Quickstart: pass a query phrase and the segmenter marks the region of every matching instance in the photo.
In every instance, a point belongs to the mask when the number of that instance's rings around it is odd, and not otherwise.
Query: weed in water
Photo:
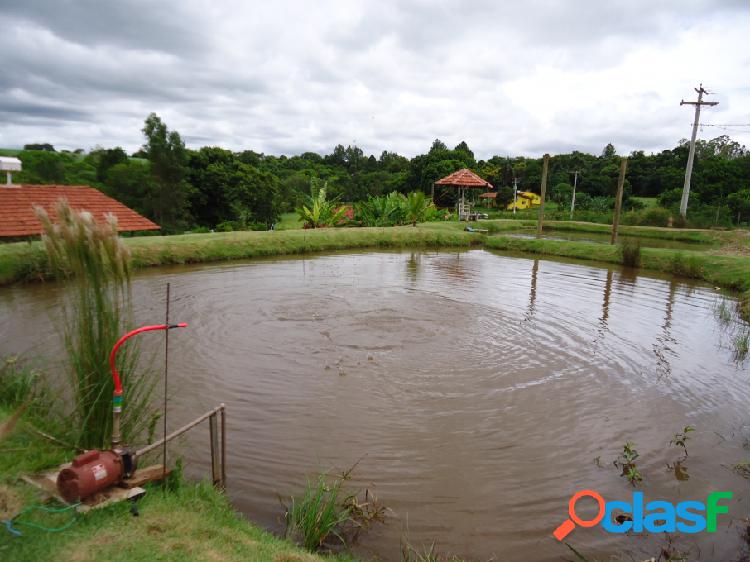
[[[723,324],[727,324],[731,321],[732,317],[731,311],[729,307],[726,302],[727,301],[722,301],[716,309],[716,315],[719,321]]]
[[[71,425],[77,428],[76,444],[88,448],[103,447],[109,440],[112,429],[111,401],[113,386],[108,360],[110,350],[129,325],[131,318],[130,274],[130,255],[118,235],[116,220],[111,214],[104,223],[97,223],[90,213],[75,211],[62,199],[56,206],[57,222],[53,222],[42,208],[35,209],[44,229],[42,238],[52,267],[70,282],[70,290],[63,309],[63,335],[73,391],[75,423]],[[125,439],[136,437],[148,426],[153,415],[149,402],[156,381],[146,375],[135,375],[137,348],[130,344],[118,357],[118,367],[125,382],[122,434]]]
[[[436,544],[434,541],[429,547],[423,547],[419,549],[410,544],[406,538],[402,536],[401,547],[401,558],[402,562],[463,562],[463,559],[455,556],[448,556],[437,553]]]
[[[301,498],[292,498],[285,515],[286,530],[285,534],[286,538],[292,540],[312,552],[323,549],[325,545],[332,546],[340,546],[345,544],[345,540],[341,532],[343,526],[350,519],[350,513],[348,509],[341,506],[340,495],[343,482],[343,478],[331,478],[326,474],[320,474],[316,481],[308,480],[306,486],[304,494]]]
[[[629,441],[623,446],[623,451],[618,458],[614,461],[614,465],[620,467],[622,471],[621,475],[626,477],[633,486],[637,486],[643,479],[642,475],[637,468],[635,461],[639,458],[639,454],[635,448],[633,442]]]
[[[746,358],[750,349],[750,330],[746,330],[743,334],[736,335],[733,342],[734,344],[734,355],[736,361],[744,361]]]
[[[683,428],[682,432],[675,433],[672,439],[670,441],[668,445],[678,447],[683,449],[684,455],[686,457],[688,456],[688,452],[686,446],[687,442],[689,439],[689,433],[695,431],[695,427],[688,425]]]

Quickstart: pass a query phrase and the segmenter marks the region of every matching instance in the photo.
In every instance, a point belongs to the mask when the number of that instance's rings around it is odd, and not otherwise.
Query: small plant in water
[[[455,556],[448,556],[441,554],[436,551],[436,543],[434,542],[428,547],[423,547],[419,550],[410,544],[406,538],[402,537],[401,546],[401,558],[402,562],[463,562],[463,559]]]
[[[637,486],[643,479],[642,475],[637,468],[635,461],[639,458],[639,454],[635,447],[633,442],[627,441],[623,447],[623,451],[618,458],[614,462],[615,466],[620,467],[622,471],[621,475],[626,477],[633,486]]]
[[[308,479],[303,497],[299,498],[292,497],[290,503],[286,508],[285,519],[286,529],[285,536],[311,552],[345,547],[354,543],[362,531],[367,530],[374,522],[384,522],[386,510],[367,489],[362,502],[356,493],[344,496],[345,492],[343,486],[351,477],[356,464],[339,477],[331,477],[326,473],[320,474],[315,481]]]
[[[750,329],[741,334],[735,336],[734,341],[734,355],[736,361],[744,361],[750,351]]]
[[[683,428],[682,432],[675,433],[672,439],[670,441],[668,445],[678,447],[683,449],[684,455],[685,457],[689,457],[686,445],[689,438],[689,433],[695,431],[695,427],[688,425]]]
[[[730,309],[726,302],[727,301],[722,301],[716,310],[716,315],[720,322],[724,324],[728,324],[731,320],[732,316]]]

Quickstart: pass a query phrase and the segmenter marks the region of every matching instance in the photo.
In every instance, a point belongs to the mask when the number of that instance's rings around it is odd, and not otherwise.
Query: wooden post
[[[225,404],[221,403],[220,419],[221,423],[221,485],[222,489],[226,489],[226,417]]]
[[[545,154],[543,160],[543,166],[541,182],[541,200],[538,217],[537,236],[541,236],[543,231],[544,213],[548,170],[550,154]]]
[[[215,413],[209,417],[210,442],[211,456],[212,478],[213,485],[215,486],[220,483],[221,475],[220,477],[221,471],[219,464],[219,453],[218,426],[216,417],[216,413]]]
[[[611,242],[613,245],[617,243],[617,238],[621,211],[625,177],[627,166],[627,157],[621,157],[621,166],[618,181],[614,213],[612,229]]]

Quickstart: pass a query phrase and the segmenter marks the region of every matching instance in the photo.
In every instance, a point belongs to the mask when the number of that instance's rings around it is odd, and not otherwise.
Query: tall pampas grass
[[[36,213],[44,228],[42,239],[52,267],[68,281],[69,287],[63,307],[62,334],[67,354],[67,369],[72,390],[72,412],[74,419],[74,437],[77,445],[86,448],[96,448],[108,445],[112,430],[112,397],[114,388],[108,361],[109,353],[116,342],[132,325],[131,278],[131,256],[118,235],[116,218],[110,213],[103,222],[97,222],[89,212],[72,210],[64,199],[56,203],[57,220],[53,222],[44,209],[37,206]],[[129,342],[117,357],[124,388],[122,430],[125,441],[135,438],[157,421],[149,402],[156,382],[148,373],[138,374],[135,368],[139,354],[136,342]]]

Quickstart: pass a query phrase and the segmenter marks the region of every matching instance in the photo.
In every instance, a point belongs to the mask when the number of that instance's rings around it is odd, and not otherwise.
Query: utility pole
[[[621,163],[620,172],[618,180],[612,229],[611,240],[611,244],[613,245],[617,243],[618,232],[621,212],[625,178],[628,160],[627,157],[621,157]]]
[[[537,237],[541,237],[543,230],[544,214],[546,195],[547,179],[550,155],[546,153],[543,158],[543,165],[541,181],[541,188],[540,205],[538,214]]]
[[[689,196],[691,179],[695,150],[695,145],[700,116],[701,106],[715,106],[719,102],[706,102],[702,100],[704,94],[709,95],[710,93],[703,88],[702,84],[694,90],[698,93],[698,100],[695,102],[681,100],[680,105],[695,105],[695,116],[692,130],[692,134],[690,144],[683,191],[680,207],[680,214],[684,219],[686,216],[687,207]]]
[[[518,181],[516,177],[514,177],[513,180],[514,187],[513,212],[514,216],[516,214],[517,196],[517,185]]]
[[[575,170],[574,173],[574,182],[570,214],[570,220],[573,220],[574,216],[575,203],[576,195],[577,179],[579,172],[579,170]]]

